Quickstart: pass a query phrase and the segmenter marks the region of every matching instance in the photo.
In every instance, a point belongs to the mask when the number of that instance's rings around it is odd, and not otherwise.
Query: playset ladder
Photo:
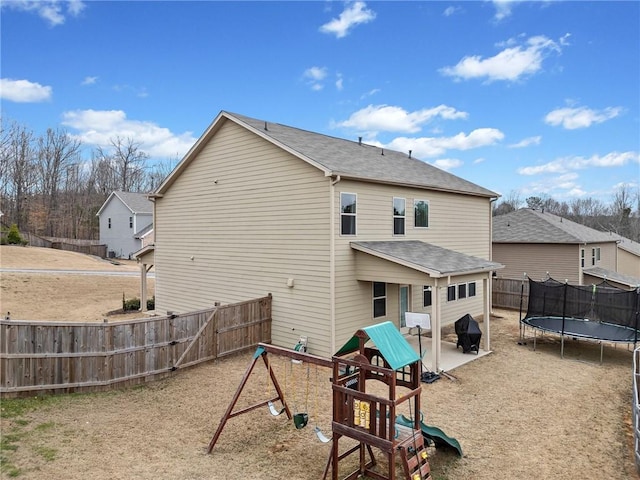
[[[422,433],[418,431],[414,431],[414,435],[404,441],[398,446],[404,469],[407,480],[432,480],[426,447]]]

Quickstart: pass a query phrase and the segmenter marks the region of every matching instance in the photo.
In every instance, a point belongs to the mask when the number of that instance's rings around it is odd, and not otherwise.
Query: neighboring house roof
[[[640,286],[640,278],[628,275],[626,275],[610,270],[598,267],[590,267],[583,270],[584,274],[625,285],[632,287]]]
[[[356,179],[364,181],[403,185],[492,198],[500,196],[498,194],[410,156],[409,152],[403,153],[378,147],[303,130],[279,124],[222,111],[155,193],[159,195],[163,194],[187,166],[198,154],[222,125],[227,121],[232,121],[323,171],[326,176]]]
[[[136,238],[142,238],[149,234],[153,231],[153,227],[154,229],[153,223],[151,223],[140,230],[133,236]]]
[[[559,216],[541,211],[525,208],[506,214],[493,217],[493,243],[540,243],[563,244],[602,243],[618,241],[618,237],[609,233],[596,230],[563,218]]]
[[[618,247],[621,249],[640,257],[640,243],[636,242],[632,240],[618,235],[614,235],[618,240]]]
[[[420,241],[412,240],[408,241],[374,241],[350,242],[352,248],[408,267],[426,273],[432,277],[442,277],[469,273],[486,272],[501,269],[504,265],[444,248]]]
[[[153,214],[153,202],[148,199],[148,194],[144,193],[136,193],[120,191],[114,191],[109,196],[96,215],[100,215],[103,210],[115,196],[134,214]]]
[[[150,244],[148,245],[143,247],[137,251],[132,254],[132,258],[137,259],[141,258],[146,255],[150,253],[154,253],[155,251],[155,244]]]

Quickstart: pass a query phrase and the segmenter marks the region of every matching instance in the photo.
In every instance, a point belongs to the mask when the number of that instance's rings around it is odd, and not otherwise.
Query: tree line
[[[0,210],[3,214],[1,223],[7,226],[16,224],[20,231],[47,237],[52,237],[95,240],[99,238],[99,223],[96,214],[111,193],[116,190],[142,193],[154,190],[170,172],[178,160],[169,160],[149,165],[149,157],[133,138],[112,137],[107,147],[97,147],[88,151],[81,142],[73,137],[64,128],[48,129],[43,135],[37,135],[26,127],[15,122],[6,126],[3,121],[0,125]]]
[[[518,191],[513,191],[496,202],[493,211],[494,216],[509,213],[523,207],[530,208],[554,214],[599,231],[612,232],[640,243],[640,187],[633,188],[622,184],[613,194],[611,204],[606,204],[599,200],[590,197],[573,199],[569,202],[559,202],[548,196],[531,196],[523,200]]]
[[[116,190],[141,193],[154,191],[178,162],[174,159],[149,165],[149,156],[141,149],[141,145],[132,138],[112,137],[107,147],[95,147],[89,151],[63,128],[49,129],[40,136],[24,126],[14,122],[7,126],[0,121],[0,209],[4,226],[16,225],[20,231],[48,237],[95,240],[99,239],[99,223],[96,214],[111,193]],[[640,189],[622,186],[614,193],[610,205],[593,198],[583,198],[560,202],[546,196],[534,196],[523,199],[516,190],[494,202],[493,215],[500,215],[525,207],[546,211],[598,230],[613,232],[635,241],[640,242]]]

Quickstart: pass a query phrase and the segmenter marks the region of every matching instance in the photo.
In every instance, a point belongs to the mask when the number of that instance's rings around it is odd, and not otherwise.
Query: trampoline
[[[564,337],[568,336],[575,339],[586,339],[600,342],[601,350],[600,362],[602,363],[603,353],[603,342],[637,344],[640,339],[640,289],[628,291],[617,288],[605,282],[599,285],[585,286],[577,286],[559,282],[550,278],[541,283],[529,279],[529,297],[527,315],[523,319],[521,309],[521,341],[523,337],[522,325],[534,328],[534,351],[536,347],[535,330],[561,335],[562,339],[561,354],[564,357]]]

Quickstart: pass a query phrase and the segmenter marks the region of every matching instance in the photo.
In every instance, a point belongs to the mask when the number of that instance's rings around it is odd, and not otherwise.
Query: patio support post
[[[147,311],[147,265],[143,263],[141,265],[141,285],[140,306],[140,311]]]
[[[440,293],[439,278],[434,278],[434,290],[432,298],[432,309],[433,313],[431,322],[432,336],[432,370],[436,373],[440,371],[440,326],[441,320]]]
[[[490,316],[491,312],[490,308],[491,304],[491,272],[489,272],[487,278],[483,279],[484,303],[484,323],[485,350],[490,351]]]

